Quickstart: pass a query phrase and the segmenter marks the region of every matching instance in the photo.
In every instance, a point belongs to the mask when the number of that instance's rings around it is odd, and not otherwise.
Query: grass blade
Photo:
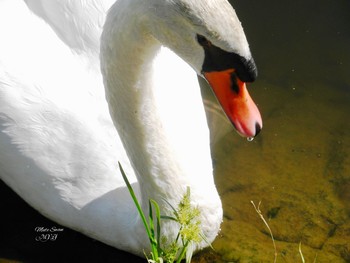
[[[157,248],[157,242],[155,238],[154,224],[153,215],[152,205],[150,199],[149,202],[149,226],[151,235],[150,237],[152,249],[153,252],[153,248]],[[156,254],[152,257],[158,257],[158,254]],[[158,249],[156,249],[157,251],[158,253]]]
[[[161,252],[160,242],[161,230],[160,226],[161,220],[160,209],[158,204],[155,200],[151,199],[150,200],[150,206],[153,205],[155,209],[155,212],[157,221],[156,225],[157,227],[156,238],[158,254],[162,253]]]
[[[257,207],[256,207],[254,202],[252,200],[251,202],[254,207],[254,208],[266,226],[269,232],[273,243],[274,249],[274,263],[276,263],[277,259],[277,250],[273,234],[271,229],[264,217],[260,209],[261,200],[259,203]]]
[[[177,218],[178,216],[177,210],[173,207],[174,206],[165,199],[163,199],[169,206],[173,211],[174,214]],[[177,222],[177,219],[176,220]]]
[[[301,241],[299,244],[299,253],[301,257],[302,262],[305,263],[305,261],[301,248]]]
[[[158,255],[157,250],[154,246],[154,238],[152,238],[152,236],[150,228],[148,224],[145,216],[139,203],[132,187],[129,181],[128,180],[126,175],[120,163],[121,162],[118,162],[119,168],[121,172],[123,178],[126,184],[130,194],[133,200],[141,218],[144,225],[145,229],[150,241],[151,245],[152,252],[154,256]]]
[[[187,247],[189,243],[189,241],[187,241],[183,246],[179,256],[177,259],[176,263],[180,263],[184,257],[187,250]]]
[[[163,215],[161,215],[161,219],[171,220],[177,222],[179,221],[175,218],[175,217]]]

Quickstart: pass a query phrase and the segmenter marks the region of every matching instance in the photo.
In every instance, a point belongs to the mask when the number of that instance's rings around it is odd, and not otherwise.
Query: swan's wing
[[[77,0],[73,1],[69,0],[25,0],[25,2],[30,9],[38,16],[51,26],[58,36],[73,50],[80,53],[85,51],[98,54],[99,48],[99,40],[107,11],[116,0]]]
[[[136,180],[121,142],[110,118],[104,93],[98,60],[92,59],[84,53],[72,52],[72,48],[53,30],[51,26],[28,9],[24,1],[18,0],[0,0],[0,178],[32,206],[46,216],[66,226],[100,239],[105,242],[123,248],[126,238],[130,237],[131,220],[135,220],[137,212],[118,170],[118,161],[122,162],[131,183]]]
[[[122,161],[132,181],[135,181],[126,155],[110,118],[100,75],[82,56],[72,53],[70,48],[61,41],[48,25],[31,12],[23,1],[3,0],[0,4],[0,33],[2,38],[0,44],[0,177],[28,202],[41,211],[45,208],[54,208],[54,202],[61,206],[65,202],[71,207],[80,207],[112,190],[125,185],[119,176],[117,162]],[[46,214],[51,212],[46,210]]]

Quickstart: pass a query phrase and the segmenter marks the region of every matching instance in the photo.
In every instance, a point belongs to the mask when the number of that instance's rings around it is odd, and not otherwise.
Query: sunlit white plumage
[[[174,1],[155,1],[119,0],[111,9],[102,37],[101,62],[99,55],[101,34],[106,12],[113,1],[70,1],[54,0],[36,1],[2,0],[0,4],[0,130],[0,177],[25,200],[44,215],[58,222],[118,248],[142,255],[148,244],[143,227],[117,168],[117,161],[121,162],[146,209],[148,198],[155,198],[166,212],[163,197],[175,205],[184,193],[187,186],[191,188],[193,203],[202,210],[203,231],[209,241],[213,240],[218,233],[222,217],[221,202],[214,184],[210,155],[209,135],[196,74],[189,64],[198,72],[203,61],[203,51],[197,46],[189,33],[195,28],[182,28],[170,23],[180,9],[172,10]],[[239,30],[231,36],[216,36],[217,43],[249,57],[250,53],[238,20],[234,24]],[[163,235],[175,235],[174,225],[166,222],[163,227]],[[182,56],[185,62],[167,48],[161,48],[158,40],[163,42]],[[202,1],[176,1],[185,7],[191,7]],[[229,4],[225,1],[211,1],[217,10],[220,3],[225,10]],[[200,8],[195,9],[198,13],[185,15],[197,19],[201,18]],[[225,25],[220,24],[210,29],[219,34]],[[233,46],[231,38],[236,38],[241,42]],[[110,117],[109,109],[118,130],[118,134]],[[106,86],[109,111],[105,97],[104,86]],[[137,24],[139,17],[146,24]],[[198,30],[204,30],[204,25],[198,25]],[[100,63],[104,74],[104,79],[100,70]],[[167,23],[161,20],[171,18]],[[178,36],[183,36],[180,44]]]

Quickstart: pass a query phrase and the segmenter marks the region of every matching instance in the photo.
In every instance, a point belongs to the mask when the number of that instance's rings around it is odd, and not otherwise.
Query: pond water
[[[346,262],[350,262],[350,123],[350,2],[345,0],[278,1],[236,0],[234,5],[244,28],[259,70],[259,79],[248,87],[263,116],[264,128],[257,138],[250,142],[238,136],[218,112],[211,114],[216,128],[220,130],[220,136],[216,137],[213,152],[215,168],[215,180],[223,202],[224,210],[224,220],[221,233],[213,244],[214,250],[208,249],[196,255],[194,262],[274,262],[274,248],[268,230],[250,202],[257,204],[261,201],[260,209],[271,229],[277,246],[277,262],[302,262],[298,249],[299,243],[306,262]],[[2,183],[0,188],[0,210],[11,212],[1,215],[0,258],[15,259],[22,261],[44,261],[48,262],[73,260],[91,262],[145,262],[145,260],[136,258],[92,240],[66,228],[58,234],[60,238],[53,242],[39,243],[34,241],[35,227],[48,226],[60,227],[41,216],[25,204]],[[211,94],[204,86],[203,92],[209,100]]]
[[[247,1],[233,1],[237,12],[244,26],[251,48],[259,69],[259,79],[250,86],[250,90],[263,115],[264,127],[260,135],[252,142],[241,140],[233,133],[227,133],[229,128],[222,124],[220,128],[226,133],[215,146],[214,151],[216,182],[223,201],[224,211],[224,221],[221,234],[213,244],[215,251],[207,254],[207,261],[198,259],[199,262],[274,262],[274,249],[270,235],[266,226],[252,206],[251,200],[257,205],[261,200],[260,210],[270,227],[275,239],[278,253],[277,262],[302,262],[298,248],[299,242],[306,262],[346,262],[350,262],[350,124],[349,118],[350,109],[350,3],[346,1],[270,1],[245,0]]]

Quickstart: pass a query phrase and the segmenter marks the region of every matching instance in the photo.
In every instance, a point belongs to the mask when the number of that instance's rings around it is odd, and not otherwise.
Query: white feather
[[[202,210],[203,231],[210,242],[218,233],[222,217],[221,203],[212,176],[208,129],[196,74],[203,60],[203,52],[194,40],[195,28],[188,25],[191,13],[180,15],[174,1],[155,1],[119,0],[109,12],[102,39],[102,52],[100,61],[100,37],[107,10],[112,4],[110,0],[100,1],[93,0],[87,1],[49,0],[39,1],[1,0],[0,5],[0,143],[0,177],[27,202],[46,216],[58,222],[118,248],[140,255],[148,248],[148,241],[141,223],[117,167],[120,160],[145,208],[149,197],[155,198],[166,209],[162,197],[175,205],[190,185],[194,204]],[[239,44],[231,45],[232,39],[223,36],[215,40],[224,47],[241,51],[242,55],[250,55],[243,31],[235,18],[226,19],[236,26],[235,32],[228,37],[240,39]],[[195,5],[203,6],[202,0],[177,1],[194,9],[197,19],[209,14]],[[225,25],[215,19],[208,22],[212,31],[222,35]],[[173,235],[176,231],[171,224],[163,224],[163,235]],[[212,8],[220,10],[220,3],[228,7],[228,2],[216,0]],[[161,46],[160,41],[180,55],[182,59],[171,50]],[[104,84],[107,90],[108,106],[105,98]],[[99,63],[105,76],[103,82]],[[228,15],[235,15],[232,9]],[[109,111],[118,130],[114,126]]]

